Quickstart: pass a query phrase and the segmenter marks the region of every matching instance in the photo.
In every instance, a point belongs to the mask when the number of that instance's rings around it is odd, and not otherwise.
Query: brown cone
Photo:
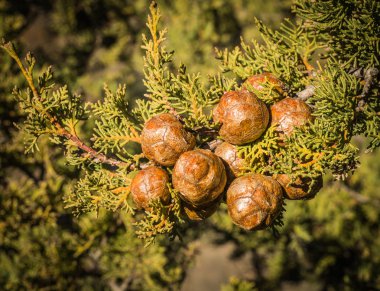
[[[284,94],[284,84],[277,78],[273,75],[273,74],[265,72],[267,73],[257,74],[252,76],[247,79],[244,83],[242,87],[243,90],[247,89],[248,85],[252,87],[257,90],[262,90],[266,84],[272,85],[280,94]]]
[[[172,179],[174,188],[180,192],[180,197],[186,202],[195,206],[205,205],[216,200],[223,191],[227,181],[226,172],[223,163],[220,158],[208,150],[197,149],[183,153],[176,163],[173,170]]]
[[[286,135],[290,135],[295,127],[299,127],[305,125],[307,122],[312,120],[311,109],[304,101],[297,99],[290,98],[288,97],[274,104],[271,108],[271,115],[272,119],[271,121],[271,125],[277,125],[277,130],[282,133]]]
[[[200,221],[205,219],[209,217],[216,212],[216,211],[219,207],[221,201],[222,195],[220,195],[220,198],[216,199],[217,200],[211,202],[211,203],[204,206],[199,206],[197,207],[187,203],[183,203],[183,209],[186,216],[189,220],[196,221]]]
[[[224,94],[221,98],[219,103],[215,108],[213,112],[213,120],[222,124],[219,133],[223,139],[230,143],[239,145],[251,142],[259,138],[266,129],[269,122],[269,112],[265,104],[252,93],[248,91],[231,91]]]
[[[231,181],[238,176],[243,173],[243,169],[245,165],[245,160],[241,158],[238,156],[238,152],[236,146],[226,142],[222,142],[215,150],[215,154],[221,158],[225,163],[226,168],[229,179]]]
[[[132,181],[131,188],[132,198],[137,208],[142,209],[148,209],[150,202],[154,199],[160,199],[166,205],[170,200],[170,193],[167,184],[169,182],[169,178],[167,172],[163,169],[156,167],[152,166],[138,172]]]
[[[181,124],[173,114],[163,113],[152,118],[146,122],[141,134],[141,144],[143,153],[147,158],[165,166],[172,166],[183,152],[193,149],[195,145],[195,139],[193,135],[185,130]]]
[[[313,179],[308,177],[303,177],[305,178],[297,177],[293,183],[290,175],[284,174],[279,174],[273,177],[280,183],[284,190],[284,197],[288,199],[295,200],[299,200],[310,199],[314,197],[317,193],[323,186],[323,182],[322,175],[318,176],[319,177]],[[313,180],[316,182],[311,186]]]
[[[282,189],[279,183],[270,177],[258,174],[249,174],[235,179],[231,184],[227,192],[227,200],[228,212],[234,223],[247,230],[251,230],[263,228],[271,225],[280,212],[283,201],[282,193]]]

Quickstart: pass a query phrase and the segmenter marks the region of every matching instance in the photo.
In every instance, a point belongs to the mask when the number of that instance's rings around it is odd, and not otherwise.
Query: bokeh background
[[[4,53],[0,54],[0,289],[9,290],[252,290],[380,290],[380,152],[365,153],[366,139],[355,136],[355,143],[362,150],[361,167],[345,181],[334,181],[326,174],[323,190],[312,201],[295,201],[287,203],[284,224],[278,237],[267,231],[248,233],[235,228],[227,217],[224,206],[207,221],[187,225],[182,234],[182,241],[159,238],[154,245],[144,249],[144,242],[135,237],[131,217],[125,213],[90,213],[76,217],[66,208],[62,198],[80,174],[79,170],[65,166],[63,152],[43,138],[40,143],[40,152],[34,155],[24,155],[23,135],[15,129],[14,123],[24,119],[11,95],[12,87],[25,85],[15,65]],[[81,93],[85,101],[95,101],[101,98],[104,83],[115,89],[118,83],[127,83],[129,102],[144,95],[141,33],[147,32],[145,24],[149,5],[148,0],[0,0],[0,36],[16,42],[19,52],[32,51],[38,60],[37,70],[52,64],[58,84],[67,84],[72,91]],[[291,1],[282,0],[175,0],[158,1],[163,15],[163,25],[169,29],[167,47],[175,52],[175,64],[186,63],[190,72],[199,72],[204,76],[218,70],[218,64],[213,58],[214,48],[233,47],[239,44],[241,35],[244,39],[260,38],[254,23],[255,16],[275,30],[284,18],[295,18],[291,11]],[[91,124],[83,127],[83,134],[91,137]]]

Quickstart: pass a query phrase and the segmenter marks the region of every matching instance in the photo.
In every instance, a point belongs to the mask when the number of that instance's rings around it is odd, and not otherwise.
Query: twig
[[[364,81],[365,83],[361,96],[363,98],[367,95],[374,84],[377,76],[379,75],[379,70],[376,68],[368,68],[370,69],[366,70],[364,77]]]
[[[206,127],[204,126],[200,126],[202,127],[198,127],[191,129],[187,129],[190,131],[195,134],[198,134],[202,136],[206,135],[207,136],[214,137],[218,136],[219,132],[218,130],[211,128]]]
[[[221,140],[213,140],[209,142],[208,141],[205,145],[205,149],[206,148],[212,151],[216,149],[219,145],[223,143],[223,141]]]
[[[301,91],[296,94],[298,99],[305,101],[306,100],[311,97],[315,94],[316,87],[312,85],[309,85],[308,87],[307,85],[305,89]]]
[[[364,76],[364,86],[362,92],[357,98],[360,99],[357,106],[355,110],[358,112],[363,111],[366,103],[364,99],[369,93],[371,89],[375,83],[378,75],[379,75],[379,70],[376,68],[370,68],[365,71]]]
[[[108,164],[114,166],[131,166],[131,164],[118,160],[106,157],[104,154],[98,152],[92,148],[81,141],[79,137],[71,133],[62,126],[56,119],[56,118],[47,112],[44,112],[45,115],[57,130],[57,134],[64,137],[69,140],[70,140],[79,148],[84,151],[96,162]],[[29,86],[32,91],[33,95],[37,100],[41,101],[41,98],[35,85],[31,73],[25,68],[16,52],[12,43],[8,42],[2,44],[2,48],[15,60],[28,83]]]
[[[316,69],[309,63],[308,58],[309,57],[305,56],[303,58],[302,56],[302,61],[305,66],[307,71],[308,71],[309,74]]]

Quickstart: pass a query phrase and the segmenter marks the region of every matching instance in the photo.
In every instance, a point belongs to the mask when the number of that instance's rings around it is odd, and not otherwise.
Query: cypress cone
[[[259,138],[263,134],[267,127],[269,122],[269,112],[265,104],[252,93],[245,90],[243,91],[234,91],[226,92],[221,98],[219,103],[215,108],[213,112],[213,117],[214,121],[222,124],[219,133],[224,140],[232,144],[239,145],[251,142]]]
[[[265,72],[266,73],[257,74],[250,77],[245,81],[242,87],[243,90],[246,90],[250,86],[256,90],[262,90],[264,89],[266,85],[272,86],[281,94],[285,93],[284,92],[284,87],[285,87],[283,83],[271,73]]]
[[[189,220],[196,221],[200,221],[205,219],[209,217],[216,212],[219,206],[222,199],[220,199],[224,196],[222,195],[219,196],[221,197],[204,206],[199,206],[197,207],[187,203],[183,203],[183,209],[186,216]]]
[[[222,193],[225,187],[227,181],[226,172],[223,163],[220,158],[208,150],[201,149],[197,149],[183,153],[176,163],[172,175],[173,187],[178,190],[182,199],[186,202],[194,206],[198,206],[205,205],[217,199]]]
[[[281,135],[290,135],[293,131],[295,127],[299,127],[305,125],[308,121],[312,121],[311,109],[304,101],[288,97],[274,104],[271,108],[271,125],[277,125],[277,131],[279,131]]]
[[[270,177],[258,174],[250,174],[234,179],[227,192],[227,199],[228,213],[235,224],[247,230],[251,230],[264,228],[270,226],[274,221],[280,212],[283,201],[283,195],[281,186],[277,181]]]
[[[297,177],[292,181],[292,176],[287,174],[278,174],[273,177],[280,183],[284,190],[284,197],[291,200],[304,200],[314,198],[318,192],[323,186],[323,182],[322,175],[317,176],[316,178],[304,177]]]
[[[173,114],[163,113],[152,118],[146,122],[141,134],[141,144],[143,153],[147,158],[165,166],[171,166],[175,164],[180,155],[186,151],[193,149],[195,145],[195,139],[193,135],[185,130],[183,126],[177,118]]]
[[[238,155],[238,152],[236,146],[226,142],[222,142],[215,150],[215,154],[220,157],[223,161],[224,162],[227,173],[229,180],[230,181],[231,181],[238,176],[243,173],[243,169],[245,165],[245,161],[242,157],[241,159]]]
[[[166,171],[160,168],[152,166],[138,172],[134,178],[131,183],[131,188],[132,198],[137,208],[142,209],[148,209],[151,201],[155,199],[160,199],[166,205],[170,200],[170,193],[167,184],[169,181],[169,177]]]

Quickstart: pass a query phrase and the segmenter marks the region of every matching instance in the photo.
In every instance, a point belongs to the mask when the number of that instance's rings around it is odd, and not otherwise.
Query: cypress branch
[[[135,166],[115,159],[106,157],[104,154],[98,152],[86,144],[76,135],[74,127],[71,127],[71,131],[69,131],[62,126],[57,119],[48,112],[42,109],[36,108],[37,113],[43,115],[41,116],[46,116],[47,120],[56,128],[53,134],[64,137],[72,142],[79,148],[85,152],[88,156],[92,158],[95,163],[103,163],[115,166],[129,167],[133,170]],[[32,73],[35,63],[34,57],[28,54],[26,58],[29,68],[25,68],[22,62],[16,52],[12,43],[8,42],[2,44],[2,48],[15,60],[28,83],[30,89],[32,90],[34,98],[40,102],[43,100],[39,92],[40,92],[46,90],[46,88],[39,88],[39,91],[37,89],[35,85]],[[46,76],[46,81],[48,77],[50,80],[50,76]]]
[[[160,115],[171,114],[162,136],[152,142],[153,152],[156,145],[168,145],[163,151],[177,151],[172,139],[167,137],[173,123],[177,133],[183,131],[196,141],[196,147],[215,150],[223,137],[220,123],[214,120],[213,110],[227,91],[242,91],[264,102],[263,106],[266,110],[283,100],[306,101],[313,114],[302,126],[296,125],[290,134],[279,131],[279,124],[263,125],[264,134],[251,142],[236,146],[238,156],[246,163],[240,175],[253,173],[271,176],[282,174],[291,176],[291,184],[298,178],[311,180],[310,188],[314,187],[316,178],[330,172],[338,179],[343,179],[358,166],[358,150],[352,143],[352,136],[363,135],[371,138],[369,150],[379,147],[379,130],[380,126],[378,88],[378,48],[372,38],[376,37],[377,27],[372,34],[365,31],[366,27],[357,21],[357,15],[349,15],[349,20],[345,22],[347,3],[340,3],[335,7],[332,1],[306,3],[300,0],[295,6],[302,19],[298,21],[285,20],[278,30],[272,30],[260,21],[255,20],[263,42],[253,40],[249,43],[242,38],[240,46],[233,49],[216,50],[216,57],[220,62],[221,72],[216,72],[205,81],[200,73],[188,73],[185,64],[177,66],[173,63],[174,52],[165,47],[167,30],[160,28],[161,13],[154,1],[151,5],[147,23],[149,35],[142,35],[144,55],[143,82],[146,87],[145,98],[137,100],[132,109],[127,101],[127,91],[125,86],[119,86],[114,93],[105,85],[103,100],[83,106],[80,96],[71,96],[65,86],[53,91],[52,74],[50,68],[38,78],[38,87],[33,78],[34,58],[28,54],[26,58],[27,68],[22,63],[10,42],[2,46],[19,66],[30,88],[24,91],[18,90],[14,91],[22,109],[28,114],[22,127],[29,135],[27,148],[37,147],[37,138],[48,133],[52,142],[66,147],[66,156],[70,164],[80,166],[84,171],[73,192],[65,196],[66,205],[78,214],[103,208],[113,211],[124,209],[130,213],[135,213],[129,201],[131,181],[140,169],[159,166],[160,162],[151,157],[152,161],[146,162],[141,135],[147,122]],[[168,188],[172,197],[167,205],[160,200],[152,201],[144,216],[141,212],[136,212],[137,235],[151,244],[157,235],[163,234],[174,237],[183,225],[183,213],[179,193],[169,184]],[[88,120],[87,114],[95,119],[91,146],[83,142],[76,132],[76,126],[80,120]],[[352,11],[363,15],[363,22],[372,27],[378,21],[377,17],[363,10],[370,5],[375,11],[379,8],[368,0],[363,5],[352,0]],[[259,87],[241,82],[259,73],[269,73],[281,82],[280,91],[275,84],[266,83]],[[339,44],[352,30],[359,31],[366,42],[354,47],[360,40],[356,38],[347,47]],[[163,172],[172,176],[173,164],[162,162],[161,167]],[[280,217],[274,224],[283,224]],[[337,29],[344,26],[341,34]],[[166,122],[164,118],[156,122]],[[321,17],[315,17],[319,12]]]

